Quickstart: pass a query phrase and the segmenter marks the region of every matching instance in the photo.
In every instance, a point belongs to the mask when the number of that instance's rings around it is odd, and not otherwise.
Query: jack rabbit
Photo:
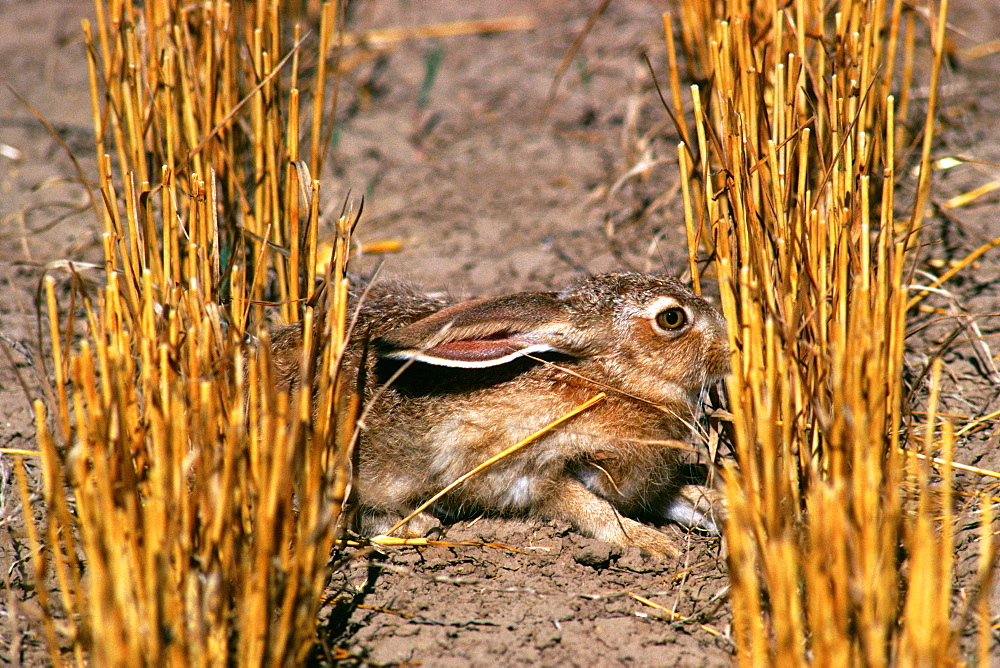
[[[382,534],[435,493],[466,472],[580,405],[599,391],[607,392],[606,399],[469,479],[436,502],[429,511],[442,518],[477,513],[567,520],[583,533],[621,547],[636,546],[653,556],[678,553],[665,533],[637,520],[669,521],[717,533],[715,492],[685,480],[683,458],[702,391],[730,371],[725,321],[717,311],[674,278],[656,274],[610,273],[582,279],[559,292],[527,292],[455,304],[421,293],[398,281],[374,282],[362,299],[351,296],[357,319],[345,358],[345,371],[355,379],[362,359],[367,359],[365,401],[372,401],[359,441],[353,498],[357,504],[356,528],[364,534]],[[298,383],[302,335],[300,324],[278,328],[272,335],[272,358],[279,387],[293,390]],[[424,533],[435,520],[423,513],[408,523],[409,535]]]

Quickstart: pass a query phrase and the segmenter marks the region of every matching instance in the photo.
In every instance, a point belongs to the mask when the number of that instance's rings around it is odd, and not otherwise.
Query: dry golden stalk
[[[533,16],[513,16],[471,21],[459,21],[419,26],[373,30],[358,34],[336,34],[335,39],[340,39],[344,46],[363,44],[374,47],[415,39],[474,34],[482,34],[507,31],[530,30],[536,28],[539,21]]]
[[[666,607],[639,595],[629,592],[629,596],[641,603],[657,610],[667,618],[672,621],[691,622],[692,620]],[[713,627],[703,624],[697,624],[697,627],[715,637],[721,637],[724,635]]]
[[[831,5],[805,0],[784,3],[731,0],[721,3],[681,3],[681,35],[690,70],[710,82],[709,93],[692,86],[693,125],[680,148],[681,178],[696,177],[701,186],[683,189],[692,269],[699,242],[715,261],[734,357],[729,392],[739,467],[726,470],[734,629],[740,662],[746,665],[869,665],[947,663],[955,660],[959,633],[951,627],[952,552],[950,499],[952,427],[936,418],[937,374],[934,378],[923,454],[942,448],[941,495],[931,496],[927,461],[902,457],[902,370],[907,304],[904,270],[913,259],[930,181],[930,151],[936,98],[932,95],[924,129],[916,203],[908,220],[895,220],[893,199],[896,174],[897,115],[889,90],[903,20],[903,96],[908,96],[915,48],[911,14],[899,3],[847,1]],[[933,16],[931,90],[935,90],[943,49],[945,0]],[[904,481],[916,481],[916,512],[906,512]]]
[[[103,227],[107,283],[94,303],[84,298],[85,335],[73,339],[77,307],[59,305],[51,280],[45,284],[57,390],[50,431],[41,404],[36,405],[48,519],[44,536],[29,523],[46,630],[54,662],[60,663],[67,644],[76,662],[97,665],[299,665],[310,650],[344,496],[353,430],[351,388],[341,388],[338,373],[346,323],[346,260],[352,223],[345,217],[327,274],[333,288],[322,300],[314,291],[317,263],[319,185],[298,157],[298,92],[282,90],[291,53],[282,56],[278,4],[150,0],[139,9],[130,1],[97,2],[97,32],[85,23],[103,206],[97,213]],[[305,387],[317,387],[318,418],[313,419],[309,393],[291,397],[275,392],[266,352],[247,361],[247,325],[263,325],[260,303],[274,293],[287,320],[306,319]],[[42,594],[49,569],[59,582],[59,605]],[[64,616],[68,637],[57,638],[54,616]]]

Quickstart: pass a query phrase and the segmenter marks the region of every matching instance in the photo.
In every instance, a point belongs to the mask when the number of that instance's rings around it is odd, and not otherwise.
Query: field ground
[[[366,197],[360,241],[402,240],[400,253],[363,259],[359,272],[384,262],[383,272],[461,295],[490,295],[514,290],[558,287],[578,273],[616,269],[684,269],[684,240],[673,136],[658,102],[641,51],[661,66],[666,59],[659,13],[667,6],[656,2],[612,2],[566,72],[548,119],[541,116],[556,67],[583,26],[595,2],[363,2],[352,19],[355,30],[507,15],[534,15],[536,29],[406,42],[380,60],[352,71],[343,82],[339,137],[323,174],[323,196],[332,220],[348,192]],[[732,661],[723,546],[718,539],[676,533],[687,549],[677,562],[648,563],[635,554],[614,555],[603,545],[556,524],[482,520],[451,526],[444,539],[494,542],[518,548],[460,547],[391,550],[384,558],[354,561],[337,573],[324,616],[326,638],[367,662],[442,665],[537,663],[545,665],[724,665]],[[7,88],[0,88],[0,329],[16,368],[0,360],[0,448],[33,448],[35,432],[19,373],[33,396],[41,396],[33,298],[45,271],[61,277],[60,262],[100,262],[100,235],[88,199],[64,150]],[[935,273],[1000,234],[999,189],[954,209],[948,199],[1000,178],[1000,52],[978,57],[968,49],[1000,37],[1000,2],[954,1],[950,17],[955,54],[944,77],[938,157],[959,155],[969,161],[938,174],[921,269]],[[35,107],[77,157],[87,179],[96,176],[89,95],[79,20],[93,12],[92,0],[0,0],[0,76]],[[982,342],[1000,350],[1000,251],[993,250],[944,286],[949,292],[927,300],[945,313],[976,314],[975,319],[917,315],[910,344],[908,382],[917,383],[927,359],[965,322],[946,350],[944,411],[973,418],[1000,409]],[[37,602],[27,591],[23,522],[8,459],[0,457],[0,663],[42,662]],[[962,439],[955,456],[962,463],[1000,471],[996,424]],[[966,532],[960,541],[959,584],[967,583],[977,563]],[[957,481],[964,492],[987,489],[989,479],[962,473]],[[425,100],[421,98],[426,64],[439,58],[440,68]],[[621,178],[643,158],[663,159],[639,178]],[[636,594],[694,621],[678,622],[630,595]],[[915,115],[927,98],[924,89],[915,97]],[[992,611],[1000,612],[1000,597],[993,591]]]

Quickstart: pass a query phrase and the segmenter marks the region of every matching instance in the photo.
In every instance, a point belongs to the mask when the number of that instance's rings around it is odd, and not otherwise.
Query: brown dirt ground
[[[641,53],[647,50],[655,64],[665,61],[660,15],[667,3],[614,1],[566,73],[550,117],[541,115],[556,67],[597,2],[382,2],[360,3],[351,20],[357,29],[520,14],[539,17],[532,31],[411,41],[377,62],[353,71],[345,82],[338,144],[324,172],[323,188],[331,212],[349,192],[367,196],[360,241],[403,240],[401,253],[364,259],[361,273],[384,263],[383,271],[462,296],[559,286],[578,273],[626,268],[683,270],[683,236],[673,134],[658,105]],[[360,663],[450,665],[537,663],[545,665],[720,665],[732,662],[724,551],[719,539],[675,532],[685,552],[677,562],[647,563],[636,554],[619,555],[559,524],[482,519],[450,526],[444,539],[496,542],[518,548],[446,547],[394,549],[376,558],[356,560],[337,572],[323,616],[325,645],[346,647]],[[0,143],[18,150],[21,157],[0,156],[0,332],[13,362],[0,361],[0,447],[33,448],[35,431],[19,375],[32,396],[41,396],[33,296],[43,273],[60,273],[58,262],[99,260],[99,235],[83,189],[63,148],[6,88],[0,88]],[[934,272],[1000,234],[996,190],[959,209],[944,206],[949,198],[1000,177],[1000,54],[970,59],[963,50],[1000,37],[1000,2],[955,1],[950,18],[956,54],[945,75],[938,156],[959,155],[978,160],[938,174],[923,270]],[[91,178],[96,174],[86,74],[79,21],[93,12],[91,0],[0,0],[0,75],[48,120]],[[993,250],[947,285],[950,294],[931,297],[934,306],[976,318],[918,318],[908,357],[915,406],[925,393],[924,365],[961,322],[977,322],[982,339],[967,326],[947,345],[945,411],[972,417],[1000,408],[982,343],[998,347],[1000,254]],[[35,598],[25,590],[28,577],[20,505],[13,490],[9,460],[0,456],[0,663],[43,662]],[[996,425],[962,439],[955,457],[965,463],[1000,471]],[[959,540],[960,583],[967,586],[977,565],[968,531]],[[424,106],[419,103],[426,62],[440,57],[440,70]],[[673,622],[629,594],[636,593],[696,621]],[[620,179],[645,156],[664,160],[641,178]],[[962,474],[961,490],[985,490],[988,480]],[[916,113],[926,101],[926,91],[916,99]]]

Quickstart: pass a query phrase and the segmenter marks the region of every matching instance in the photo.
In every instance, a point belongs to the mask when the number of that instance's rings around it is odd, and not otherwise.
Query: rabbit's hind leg
[[[383,535],[392,529],[405,515],[398,511],[382,508],[362,507],[358,512],[355,518],[355,528],[359,534],[368,536]],[[400,528],[393,532],[394,537],[413,538],[425,536],[432,529],[441,524],[434,516],[422,511]]]
[[[590,491],[579,480],[569,478],[559,481],[558,486],[538,509],[540,515],[550,519],[562,519],[570,522],[584,534],[624,548],[636,545],[643,552],[655,557],[678,556],[679,551],[668,536],[656,529],[621,515],[611,503]]]

